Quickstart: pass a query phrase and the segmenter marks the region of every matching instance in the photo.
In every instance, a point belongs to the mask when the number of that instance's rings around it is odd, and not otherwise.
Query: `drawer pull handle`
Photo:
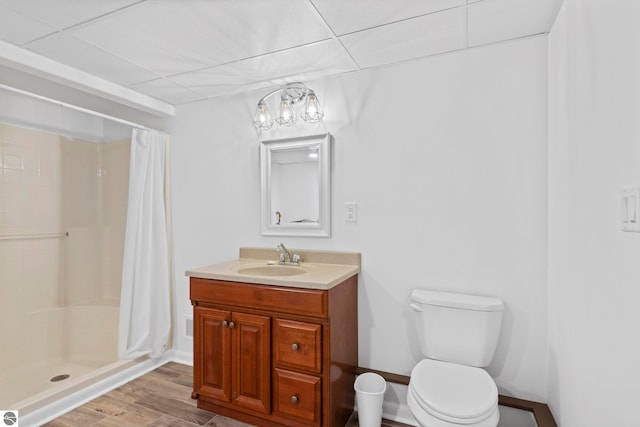
[[[229,327],[232,329],[235,328],[235,324],[233,321],[229,323]]]
[[[299,401],[297,396],[293,395],[292,397],[291,395],[291,401],[293,404],[297,404],[298,402]]]
[[[223,328],[224,327],[227,327],[228,325],[228,323],[225,319],[222,323]]]
[[[292,345],[292,349],[295,351],[298,351],[299,349],[299,345],[297,343],[293,343]]]

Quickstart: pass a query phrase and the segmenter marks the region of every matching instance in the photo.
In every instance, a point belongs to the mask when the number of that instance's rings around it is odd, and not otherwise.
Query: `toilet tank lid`
[[[433,291],[417,289],[412,291],[411,298],[412,302],[422,304],[471,310],[482,311],[503,311],[504,307],[502,300],[498,298],[461,294]]]

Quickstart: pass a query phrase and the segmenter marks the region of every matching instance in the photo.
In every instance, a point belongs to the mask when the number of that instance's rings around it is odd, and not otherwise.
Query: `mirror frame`
[[[290,138],[285,138],[261,140],[260,145],[261,179],[261,223],[262,235],[269,236],[330,237],[331,211],[330,163],[331,155],[331,133],[322,133],[313,135]],[[304,148],[318,145],[318,171],[320,175],[319,184],[319,217],[317,223],[296,223],[274,226],[271,222],[271,161],[272,153],[279,151]]]

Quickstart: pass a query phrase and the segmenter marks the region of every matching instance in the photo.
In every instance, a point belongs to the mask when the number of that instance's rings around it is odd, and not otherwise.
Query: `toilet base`
[[[409,408],[412,414],[418,423],[420,427],[458,427],[462,426],[469,427],[497,427],[500,417],[498,405],[496,405],[495,409],[488,417],[481,421],[469,424],[460,424],[442,420],[435,417],[423,409],[416,401],[410,389],[407,394],[407,399]]]

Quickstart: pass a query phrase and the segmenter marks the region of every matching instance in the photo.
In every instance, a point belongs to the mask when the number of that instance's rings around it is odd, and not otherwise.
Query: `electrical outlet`
[[[353,202],[349,202],[345,203],[345,222],[357,222],[357,203]]]

